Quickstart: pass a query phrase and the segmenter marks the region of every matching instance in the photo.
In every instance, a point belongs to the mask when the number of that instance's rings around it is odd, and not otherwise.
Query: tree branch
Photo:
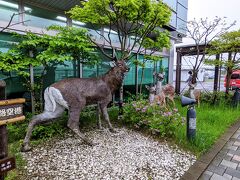
[[[24,12],[20,12],[18,13],[14,13],[12,14],[8,23],[6,27],[3,27],[0,31],[0,33],[12,26],[23,23],[31,20],[27,20],[19,22],[12,24],[11,24],[13,20],[14,17],[21,14],[26,13]]]

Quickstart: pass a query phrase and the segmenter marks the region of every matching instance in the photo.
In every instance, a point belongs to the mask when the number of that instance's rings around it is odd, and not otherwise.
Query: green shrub
[[[232,101],[232,99],[233,93],[230,93],[230,94],[226,96],[225,92],[207,92],[209,93],[204,92],[206,93],[201,93],[201,102],[209,104],[220,105],[225,105],[223,106],[230,105],[231,105]]]
[[[154,134],[161,135],[159,136],[166,137],[171,137],[175,136],[176,128],[180,128],[178,127],[182,125],[182,119],[183,119],[178,112],[177,108],[171,109],[163,108],[156,104],[150,105],[149,104],[146,100],[140,100],[138,101],[134,101],[131,103],[125,105],[124,108],[124,113],[123,118],[124,122],[128,123],[136,128],[146,128],[150,130]]]

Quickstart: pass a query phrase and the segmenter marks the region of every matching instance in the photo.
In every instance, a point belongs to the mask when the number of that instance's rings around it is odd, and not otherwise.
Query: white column
[[[169,69],[168,73],[169,71],[168,78],[168,82],[169,84],[173,84],[173,79],[174,65],[174,54],[175,48],[174,46],[175,42],[174,40],[170,40],[171,44],[171,47],[169,57]]]

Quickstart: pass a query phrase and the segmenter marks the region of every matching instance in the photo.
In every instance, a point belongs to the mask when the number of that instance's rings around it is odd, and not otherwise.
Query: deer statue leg
[[[101,121],[101,112],[100,105],[101,104],[97,103],[97,110],[96,108],[97,112],[97,119],[98,127],[101,131],[103,129]]]
[[[166,108],[166,98],[163,98],[163,104],[162,102],[164,108],[165,106]]]
[[[174,97],[170,97],[168,98],[172,101],[173,105],[174,107],[175,105]]]
[[[113,127],[110,121],[109,116],[107,110],[107,105],[105,104],[100,104],[100,107],[105,120],[107,121],[109,128],[110,131],[112,132],[116,132]]]
[[[87,138],[86,138],[84,134],[80,132],[79,125],[79,121],[80,113],[82,109],[85,106],[79,106],[75,107],[70,107],[69,112],[69,117],[68,124],[67,126],[75,133],[87,144],[93,146],[91,145],[95,145]]]
[[[55,110],[54,112],[48,111],[45,110],[44,112],[40,114],[33,117],[28,126],[27,133],[23,142],[21,150],[22,152],[26,152],[31,150],[29,143],[32,133],[33,130],[36,125],[48,123],[49,122],[56,118],[60,117],[64,111],[65,108],[59,105],[57,105]]]

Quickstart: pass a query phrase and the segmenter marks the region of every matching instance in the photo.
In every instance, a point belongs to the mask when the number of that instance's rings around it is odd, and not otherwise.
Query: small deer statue
[[[199,89],[195,89],[196,85],[197,84],[189,84],[189,90],[190,96],[191,98],[196,100],[198,105],[199,108],[200,106],[200,102],[201,90]]]
[[[164,79],[164,74],[160,73],[155,73],[152,75],[156,76],[157,83],[156,84],[156,95],[160,95],[164,94],[166,100],[166,98],[167,98],[171,100],[173,104],[174,105],[175,105],[174,98],[175,89],[174,88],[171,84],[167,84],[164,86],[162,86],[162,83]],[[167,100],[163,101],[166,102],[166,101]]]
[[[157,96],[156,93],[156,87],[154,86],[149,86],[147,85],[145,86],[146,88],[149,92],[149,97],[148,99],[150,104],[156,104],[165,106],[166,102],[165,104],[165,97],[164,93],[160,92]]]
[[[69,117],[67,125],[70,129],[80,137],[83,141],[89,145],[93,145],[93,143],[88,139],[80,132],[79,125],[79,120],[80,114],[83,108],[87,105],[94,104],[98,104],[101,111],[105,120],[107,121],[110,131],[115,132],[110,122],[109,117],[107,110],[107,105],[112,101],[112,95],[122,84],[125,73],[129,71],[129,69],[123,60],[115,60],[115,66],[110,69],[106,74],[100,77],[94,78],[75,78],[65,79],[53,84],[47,88],[44,93],[45,106],[43,113],[40,114],[33,117],[28,126],[27,133],[22,146],[22,151],[27,151],[31,150],[29,143],[32,132],[35,126],[39,124],[43,124],[49,122],[53,119],[57,118],[61,116],[65,109],[68,109],[69,113]]]

